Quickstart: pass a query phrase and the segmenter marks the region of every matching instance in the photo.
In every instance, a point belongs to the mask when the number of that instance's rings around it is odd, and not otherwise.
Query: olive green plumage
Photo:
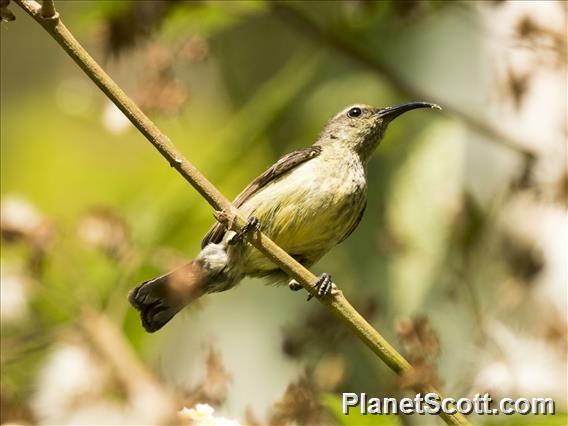
[[[256,217],[260,222],[260,229],[304,266],[311,266],[333,247],[349,236],[357,226],[365,209],[367,190],[367,167],[369,159],[382,138],[389,122],[399,115],[411,109],[436,106],[421,101],[390,108],[374,108],[367,105],[350,106],[330,119],[313,147],[296,151],[285,156],[251,183],[233,202],[246,217]],[[281,281],[285,276],[277,266],[246,241],[229,244],[235,233],[227,231],[217,222],[204,238],[201,251],[195,260],[166,275],[143,283],[131,292],[130,301],[141,312],[144,327],[150,332],[160,328],[184,306],[203,294],[227,290],[235,285],[245,276],[267,276],[271,282]]]
[[[317,261],[334,246],[347,237],[358,223],[366,203],[366,164],[357,154],[332,140],[320,141],[327,143],[318,155],[301,164],[268,184],[243,203],[239,210],[247,217],[254,216],[260,220],[261,230],[271,237],[275,242],[303,265],[309,266]],[[229,269],[234,269],[239,274],[263,276],[279,270],[271,261],[249,244],[240,244],[228,247]]]

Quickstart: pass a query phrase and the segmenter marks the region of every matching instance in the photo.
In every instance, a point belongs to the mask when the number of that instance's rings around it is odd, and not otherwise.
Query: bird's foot
[[[247,233],[254,231],[260,231],[260,223],[259,219],[254,216],[250,216],[248,220],[246,225],[245,225],[233,236],[229,239],[228,244],[230,245],[234,245],[242,241]]]
[[[337,288],[333,282],[330,275],[326,273],[323,273],[312,287],[317,290],[316,297],[319,298],[326,296],[328,294],[334,294],[337,292]],[[311,300],[314,296],[310,294],[307,299],[307,301]]]
[[[303,287],[299,282],[293,279],[288,283],[290,290],[294,291],[298,291],[302,289]]]

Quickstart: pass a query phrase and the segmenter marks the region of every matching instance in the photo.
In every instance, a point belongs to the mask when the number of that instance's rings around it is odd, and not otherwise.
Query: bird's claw
[[[320,298],[325,296],[328,294],[333,294],[333,290],[336,288],[332,281],[331,277],[328,273],[323,273],[319,278],[317,282],[312,287],[317,290],[315,297]],[[315,295],[309,294],[307,301],[311,300]]]
[[[230,245],[234,245],[242,241],[246,234],[253,231],[260,231],[260,222],[258,218],[254,216],[250,216],[246,224],[233,236],[229,239],[228,244]]]

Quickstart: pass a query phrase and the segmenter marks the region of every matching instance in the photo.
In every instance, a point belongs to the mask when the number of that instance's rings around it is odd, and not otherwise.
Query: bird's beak
[[[395,118],[408,111],[419,108],[428,108],[440,110],[443,108],[435,104],[426,102],[422,102],[416,101],[395,106],[391,107],[382,108],[377,111],[377,115],[382,118],[390,122]]]

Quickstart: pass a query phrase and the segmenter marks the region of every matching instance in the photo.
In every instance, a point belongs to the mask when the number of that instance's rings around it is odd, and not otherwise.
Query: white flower
[[[39,373],[36,389],[31,401],[32,410],[41,423],[62,424],[66,423],[70,411],[79,398],[99,392],[103,386],[104,378],[104,371],[91,354],[83,346],[72,344],[64,344],[57,348],[49,357],[45,365]]]
[[[29,278],[21,272],[7,267],[3,262],[0,266],[0,319],[4,322],[13,322],[21,319],[26,315],[28,310],[27,303],[28,298]]]
[[[102,119],[103,124],[106,129],[110,132],[114,134],[119,135],[125,133],[130,126],[130,122],[126,116],[112,103],[108,102],[105,107],[103,112]]]
[[[489,323],[489,329],[494,341],[498,343],[499,351],[484,352],[478,358],[478,372],[474,380],[473,388],[474,392],[489,392],[494,398],[501,397],[551,397],[559,403],[566,400],[566,368],[565,359],[544,341],[531,336],[517,334],[498,321]]]
[[[178,414],[181,420],[186,424],[198,426],[239,426],[239,424],[236,420],[232,420],[220,417],[214,417],[214,409],[207,404],[196,404],[195,408],[188,408],[184,407]]]
[[[29,234],[41,226],[43,222],[43,218],[42,217],[35,207],[22,197],[12,195],[4,197],[0,206],[1,214],[1,227],[4,232],[18,232],[22,234]]]
[[[113,370],[86,347],[80,344],[65,343],[60,345],[51,355],[39,373],[36,385],[37,390],[30,401],[34,415],[40,424],[75,425],[127,425],[155,425],[164,424],[175,412],[172,402],[158,389],[144,380],[139,380],[134,388],[128,390],[125,400],[118,400],[109,391],[116,388],[117,378],[112,376]]]

